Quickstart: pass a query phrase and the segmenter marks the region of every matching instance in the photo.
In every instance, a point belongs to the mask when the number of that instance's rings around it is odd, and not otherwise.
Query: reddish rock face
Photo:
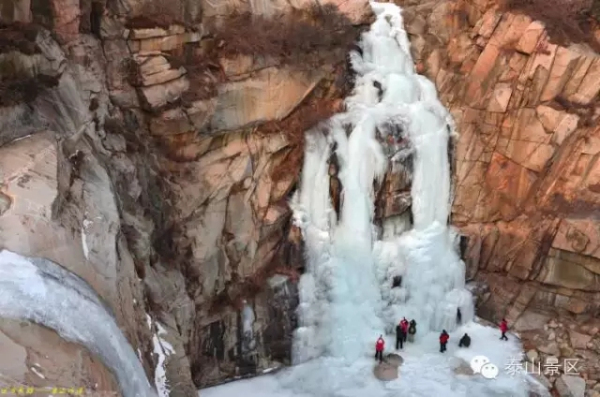
[[[526,15],[500,11],[495,1],[437,3],[416,8],[416,2],[402,0],[407,29],[413,42],[415,61],[436,84],[442,98],[455,117],[459,134],[455,150],[455,197],[452,214],[453,221],[469,239],[466,259],[472,276],[479,278],[490,272],[511,277],[524,283],[534,283],[571,303],[560,304],[567,311],[594,314],[600,307],[596,281],[600,274],[600,262],[597,253],[599,222],[594,215],[600,207],[600,196],[597,192],[600,129],[595,119],[599,111],[596,104],[600,86],[599,72],[600,56],[582,45],[561,46],[554,44],[543,24]],[[513,306],[508,298],[505,306],[497,307],[499,317]]]
[[[0,169],[5,183],[0,184],[0,239],[2,247],[28,256],[46,256],[87,281],[107,303],[134,349],[138,351],[149,376],[154,376],[158,357],[153,353],[152,334],[160,331],[175,351],[164,362],[172,396],[196,396],[198,388],[289,363],[298,297],[297,283],[304,266],[301,234],[291,224],[290,195],[301,173],[304,132],[343,107],[348,85],[346,46],[354,42],[371,14],[367,1],[328,1],[339,13],[318,13],[308,1],[217,2],[184,0],[119,1],[7,0],[0,7],[0,19],[11,27],[0,31],[0,57],[19,66],[0,71],[2,82],[17,79],[12,95],[0,89],[0,122],[10,127],[0,131]],[[225,29],[216,25],[234,11],[266,16],[284,12],[286,25],[297,29],[283,29],[280,23],[256,18],[276,30],[263,29],[279,39],[276,49],[268,47],[275,39],[257,43],[258,53],[252,41],[235,42],[236,33],[230,36],[234,50],[245,46],[246,52],[223,50],[223,43],[213,39]],[[240,311],[252,308],[254,341],[243,335]],[[312,27],[308,46],[299,46],[295,33],[308,26]],[[391,186],[385,194],[398,197],[403,189]]]
[[[478,288],[478,315],[493,321],[505,317],[523,332],[524,342],[543,347],[549,343],[533,337],[542,330],[550,317],[584,320],[600,313],[600,233],[599,143],[600,137],[598,96],[600,89],[600,55],[581,44],[566,46],[557,45],[541,23],[526,15],[501,11],[498,2],[491,0],[423,3],[411,0],[397,0],[403,6],[407,30],[410,34],[415,62],[436,84],[441,98],[455,118],[459,135],[455,149],[455,197],[452,210],[452,222],[468,239],[465,256],[468,278],[488,288]],[[571,340],[573,349],[585,349],[589,338],[573,331]],[[551,350],[565,356],[571,348],[558,341]],[[589,360],[598,360],[593,354]]]

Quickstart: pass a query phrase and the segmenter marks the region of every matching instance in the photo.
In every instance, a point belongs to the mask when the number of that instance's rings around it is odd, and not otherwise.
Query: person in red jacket
[[[376,343],[375,349],[376,351],[375,355],[375,359],[378,359],[380,363],[383,361],[383,354],[385,343],[384,339],[383,338],[381,334]]]
[[[440,345],[440,352],[442,353],[446,351],[446,345],[449,339],[449,334],[445,331],[447,330],[443,330],[439,337]]]
[[[402,329],[404,337],[403,338],[403,342],[406,342],[408,333],[409,323],[405,317],[402,318],[400,325]]]
[[[508,327],[506,319],[502,319],[501,323],[500,324],[500,329],[502,334],[500,338],[501,340],[505,340],[507,341],[508,339],[506,335],[506,333],[508,329]]]

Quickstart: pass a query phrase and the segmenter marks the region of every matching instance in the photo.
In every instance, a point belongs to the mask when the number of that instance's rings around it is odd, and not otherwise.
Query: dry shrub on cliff
[[[226,19],[216,32],[215,37],[218,47],[219,53],[227,56],[246,55],[254,56],[259,55],[273,57],[285,62],[309,67],[316,62],[326,61],[331,63],[335,63],[344,59],[348,50],[357,39],[357,30],[345,16],[339,12],[335,6],[330,5],[312,7],[307,10],[298,10],[270,17],[257,16],[248,13],[233,15]],[[309,54],[319,55],[315,58],[309,56]]]
[[[127,20],[126,27],[130,29],[147,29],[159,27],[167,30],[173,24],[185,25],[182,16],[182,8],[180,0],[146,0],[141,8],[138,12],[138,15]]]
[[[227,80],[219,63],[215,61],[210,57],[202,55],[194,49],[190,47],[190,51],[184,51],[183,55],[170,54],[168,58],[172,68],[178,68],[182,66],[186,69],[188,79],[191,87],[183,93],[182,98],[183,103],[186,104],[198,100],[202,100],[211,98],[217,96],[217,86]]]
[[[600,101],[600,97],[597,97],[588,104],[584,105],[573,102],[570,101],[561,97],[557,97],[554,102],[549,105],[560,111],[565,111],[569,113],[576,114],[579,116],[578,127],[587,128],[596,125],[598,121],[598,117],[595,111],[597,106]]]
[[[506,0],[504,4],[506,10],[522,12],[534,19],[543,22],[551,40],[557,44],[562,45],[566,45],[570,43],[586,43],[596,50],[600,50],[600,43],[594,38],[594,31],[599,27],[600,7],[600,0]]]
[[[41,52],[35,41],[41,27],[34,24],[26,24],[16,22],[18,23],[6,24],[0,23],[0,53],[7,53],[13,51],[20,52],[24,54],[31,55]]]

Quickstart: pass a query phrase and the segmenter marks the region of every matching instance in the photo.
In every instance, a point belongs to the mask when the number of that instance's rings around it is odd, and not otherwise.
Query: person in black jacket
[[[410,321],[408,331],[408,342],[414,343],[414,340],[416,332],[416,322],[414,319]]]
[[[399,323],[396,328],[396,350],[402,349],[403,347],[403,343],[406,336],[404,331],[400,323]]]
[[[459,342],[459,347],[469,347],[471,342],[471,338],[469,337],[467,333],[465,333]]]

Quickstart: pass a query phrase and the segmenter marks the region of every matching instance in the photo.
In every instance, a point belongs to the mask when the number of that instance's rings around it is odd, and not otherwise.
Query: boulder
[[[515,323],[514,326],[514,330],[521,332],[542,329],[544,325],[548,320],[548,316],[530,311],[526,311]]]
[[[385,381],[389,381],[398,378],[398,367],[394,365],[389,364],[385,362],[375,365],[373,372],[375,377],[380,380]]]
[[[560,350],[558,344],[555,342],[550,342],[550,343],[539,346],[538,345],[538,350],[543,353],[553,356],[560,356]]]
[[[531,363],[539,362],[539,354],[536,349],[532,349],[528,351],[527,352],[526,354],[528,359]]]
[[[461,364],[460,366],[453,369],[453,372],[458,375],[463,375],[470,376],[474,375],[474,372],[471,367],[467,364]]]
[[[591,341],[592,337],[589,335],[584,334],[573,331],[568,332],[570,336],[571,346],[575,349],[586,349],[588,343]]]
[[[586,384],[584,379],[580,377],[567,375],[562,375],[556,380],[555,387],[560,397],[584,397],[585,394]]]
[[[403,364],[404,359],[399,355],[397,354],[391,353],[386,355],[384,361],[389,364],[394,366],[399,367]]]
[[[458,375],[463,375],[470,376],[474,375],[474,372],[470,364],[463,359],[457,358],[458,359],[453,359],[453,361],[451,365],[452,368],[454,373]]]
[[[534,373],[530,375],[541,385],[548,390],[552,388],[552,384],[548,378],[542,374],[538,374]]]

